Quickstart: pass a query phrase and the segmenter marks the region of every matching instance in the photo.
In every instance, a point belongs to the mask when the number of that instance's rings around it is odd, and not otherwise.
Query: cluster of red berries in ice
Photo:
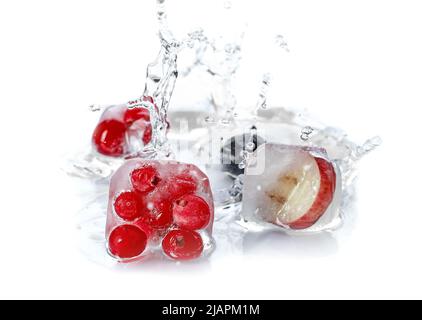
[[[160,248],[165,255],[176,260],[188,260],[195,259],[201,256],[204,250],[203,234],[211,236],[214,213],[213,200],[210,185],[206,175],[193,165],[169,161],[158,161],[134,159],[126,162],[113,176],[110,187],[110,201],[108,210],[107,229],[108,250],[112,256],[122,261],[135,259],[143,257],[156,248]]]
[[[127,154],[131,152],[131,140],[135,139],[137,144],[146,145],[150,143],[152,135],[152,127],[150,121],[150,114],[147,108],[142,107],[128,108],[128,105],[116,105],[106,109],[94,131],[92,139],[94,149],[99,153],[106,156],[115,157],[119,157]],[[152,97],[144,97],[143,100],[147,102],[153,103]]]

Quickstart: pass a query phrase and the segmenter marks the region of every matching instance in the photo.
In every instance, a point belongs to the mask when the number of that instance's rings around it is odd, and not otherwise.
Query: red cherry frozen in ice
[[[135,226],[131,225],[120,225],[114,229],[111,233],[109,237],[109,250],[112,255],[116,257],[121,259],[125,259],[134,258],[140,256],[144,251],[147,245],[147,237],[146,233],[139,228]]]
[[[112,119],[110,120],[105,120],[98,124],[93,134],[93,138],[92,138],[95,149],[100,153],[107,156],[119,156],[123,155],[124,151],[125,141],[126,127],[124,123],[117,120]]]
[[[131,174],[131,179],[132,185],[137,192],[144,193],[148,193],[154,190],[157,186],[160,183],[161,179],[157,170],[157,169],[151,166],[145,166],[134,170]]]
[[[192,176],[187,173],[183,173],[172,177],[167,181],[167,185],[168,197],[175,200],[185,195],[194,193],[197,188],[197,184],[195,180]]]
[[[152,138],[152,132],[153,132],[151,124],[148,124],[146,128],[145,129],[142,140],[143,140],[144,145],[146,145],[150,143]]]
[[[165,254],[169,257],[176,260],[189,260],[198,258],[202,254],[204,247],[203,242],[201,236],[197,232],[188,230],[172,230],[165,236],[162,242],[162,247]]]
[[[129,108],[125,111],[124,116],[124,121],[127,125],[131,125],[135,122],[142,119],[149,122],[150,120],[150,114],[148,108],[140,106],[139,107]],[[149,96],[144,96],[142,100],[154,104],[153,98]],[[131,105],[137,104],[139,103],[134,101],[129,103],[129,107]]]
[[[151,200],[147,203],[147,207],[148,211],[146,211],[142,218],[145,223],[154,229],[162,230],[167,228],[171,226],[173,222],[172,209],[172,204],[169,200],[162,197],[157,197]]]
[[[209,206],[206,201],[199,197],[195,195],[185,195],[174,202],[173,207],[173,213],[174,221],[179,227],[191,230],[197,230],[205,228],[209,223],[211,215]]]
[[[156,230],[152,228],[149,224],[146,223],[145,219],[142,219],[142,218],[133,222],[133,226],[134,225],[139,228],[146,234],[148,239],[152,239],[156,233]]]
[[[123,219],[127,221],[133,221],[141,217],[144,210],[143,208],[143,204],[139,195],[140,194],[131,191],[127,192],[122,192],[116,199],[114,203],[114,208],[117,215]]]
[[[148,109],[147,109],[143,107],[137,107],[130,109],[129,107],[125,112],[124,117],[124,121],[127,125],[131,125],[135,122],[141,120],[141,119],[149,122],[150,120],[150,115]]]

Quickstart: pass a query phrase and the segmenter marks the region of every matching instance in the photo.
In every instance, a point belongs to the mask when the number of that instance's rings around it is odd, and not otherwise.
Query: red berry
[[[125,141],[126,127],[124,123],[117,120],[106,120],[98,124],[93,134],[93,142],[94,146],[99,153],[109,156],[120,156],[124,154]]]
[[[131,192],[124,192],[119,195],[114,202],[114,206],[116,214],[123,219],[127,221],[133,221],[141,217],[143,210],[143,204],[141,200],[139,195],[134,192],[130,191]]]
[[[152,228],[162,230],[167,228],[171,226],[173,222],[172,211],[172,205],[169,200],[160,198],[156,198],[150,202],[147,206],[148,210],[145,214],[142,219]]]
[[[151,124],[148,124],[146,128],[145,129],[142,140],[143,140],[144,145],[146,145],[150,143],[152,138],[152,132],[153,132]]]
[[[167,183],[167,187],[168,195],[171,199],[175,200],[185,195],[194,193],[195,192],[197,188],[197,184],[194,178],[190,175],[186,173],[181,174],[174,177],[171,177]]]
[[[139,228],[146,234],[148,239],[151,239],[155,234],[155,230],[149,225],[144,221],[146,220],[142,218],[133,222],[133,225]]]
[[[162,242],[162,247],[165,254],[169,257],[176,260],[189,260],[198,258],[202,254],[204,247],[203,242],[201,237],[198,233],[194,231],[184,230],[171,230],[165,237]]]
[[[173,208],[173,215],[175,223],[180,227],[191,230],[197,230],[205,228],[208,224],[211,216],[210,209],[207,203],[201,198],[197,196],[193,195],[186,195],[175,201]]]
[[[148,109],[147,109],[143,107],[137,107],[130,109],[128,108],[125,112],[124,117],[124,121],[127,125],[131,125],[135,122],[142,119],[149,122],[150,120],[150,115]]]
[[[132,185],[136,191],[143,193],[148,193],[154,190],[157,186],[161,180],[157,170],[151,166],[145,166],[134,170],[131,174],[131,179]]]
[[[111,232],[109,239],[109,250],[112,255],[118,258],[125,259],[133,258],[137,257],[143,253],[147,245],[147,236],[144,231],[135,226],[131,225],[120,225]]]

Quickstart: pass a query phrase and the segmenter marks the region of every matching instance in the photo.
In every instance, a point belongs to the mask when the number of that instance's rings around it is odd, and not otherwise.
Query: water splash
[[[263,109],[263,110],[267,109],[267,99],[268,93],[271,83],[272,77],[270,73],[265,73],[263,76],[261,84],[261,87],[258,100],[257,103],[257,109]]]
[[[157,11],[161,49],[155,61],[148,65],[145,89],[143,95],[153,97],[153,103],[139,99],[127,103],[129,108],[144,107],[150,111],[153,130],[152,144],[130,157],[158,158],[167,157],[173,155],[167,135],[168,124],[167,117],[171,98],[179,75],[187,78],[195,70],[201,70],[214,78],[212,97],[212,103],[218,112],[205,118],[207,126],[216,128],[220,126],[236,128],[243,119],[235,118],[239,105],[233,89],[233,79],[237,73],[242,60],[242,44],[245,33],[241,33],[239,37],[233,41],[226,43],[220,39],[212,39],[201,29],[193,30],[182,39],[176,39],[169,27],[165,0],[157,0]],[[343,210],[347,211],[348,199],[355,180],[358,163],[361,159],[381,144],[381,139],[377,137],[370,139],[362,145],[355,144],[340,130],[320,124],[315,126],[312,121],[304,121],[300,115],[282,108],[278,109],[270,108],[267,99],[273,76],[271,69],[263,75],[254,114],[245,126],[244,122],[241,127],[249,131],[251,139],[246,143],[239,168],[244,169],[253,159],[253,154],[256,147],[253,138],[261,124],[269,124],[275,119],[278,136],[289,137],[290,132],[294,132],[290,140],[284,140],[283,143],[313,145],[326,148],[330,156],[338,165],[342,173],[344,196]],[[217,197],[225,200],[218,203],[217,211],[221,211],[221,215],[216,215],[216,230],[222,230],[221,235],[229,238],[233,235],[237,239],[241,239],[246,230],[237,231],[227,230],[227,226],[232,227],[239,221],[239,204],[243,195],[244,175],[239,175],[227,189],[213,190]],[[87,178],[99,177],[106,181],[121,163],[123,159],[109,160],[92,154],[83,156],[81,161],[73,165],[72,175]],[[101,247],[95,247],[95,252],[102,250],[104,218],[104,207],[100,208],[93,215],[93,221],[98,218],[95,232],[90,233],[90,237],[100,243]],[[178,61],[184,50],[193,50],[195,54],[191,63],[183,68],[179,68]],[[289,48],[284,36],[278,34],[275,38],[275,46],[289,53]],[[96,112],[103,110],[102,106],[92,105],[89,110]],[[274,113],[273,118],[263,118],[261,112]],[[231,9],[232,5],[231,1],[226,1],[224,5],[225,9]],[[219,241],[219,246],[224,246],[224,241]],[[251,109],[256,101],[251,101]],[[191,161],[195,161],[194,153]],[[82,214],[86,217],[87,211]],[[86,210],[91,212],[92,208]],[[103,199],[103,204],[107,201]]]
[[[145,97],[153,97],[153,103],[144,102],[140,105],[147,107],[151,115],[152,133],[152,142],[142,152],[146,153],[159,154],[165,157],[169,157],[172,153],[167,137],[168,125],[167,116],[171,98],[174,90],[178,75],[177,66],[177,55],[179,47],[173,43],[169,43],[164,39],[162,39],[162,47],[156,60],[148,65],[145,89],[144,94]]]
[[[307,126],[303,128],[301,132],[301,137],[300,135],[301,140],[305,141],[305,142],[309,140],[310,138],[310,137],[314,131],[314,127],[313,129],[311,126]]]
[[[87,108],[92,112],[99,112],[104,110],[105,109],[104,106],[98,105],[99,104],[95,104],[91,105]]]
[[[325,148],[330,156],[337,164],[342,174],[342,186],[345,195],[350,194],[354,184],[357,174],[358,163],[367,155],[382,145],[382,139],[378,136],[369,139],[361,145],[357,144],[350,140],[345,132],[340,129],[329,127],[323,127],[319,129],[313,129],[313,135],[309,138],[308,143],[311,145]]]
[[[275,42],[276,46],[282,49],[287,52],[290,52],[289,45],[288,47],[288,42],[286,41],[284,36],[282,35],[276,35],[275,38]]]

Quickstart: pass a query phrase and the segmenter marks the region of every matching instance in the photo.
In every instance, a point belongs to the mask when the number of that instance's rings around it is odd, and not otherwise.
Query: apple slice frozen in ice
[[[248,169],[245,184],[244,194],[245,198],[244,210],[246,218],[251,214],[260,219],[280,226],[296,230],[306,229],[314,225],[327,211],[333,201],[336,190],[336,172],[333,164],[325,159],[325,154],[323,150],[275,145],[267,145],[258,151],[258,161],[264,161],[265,165],[259,175],[253,175]]]
[[[266,195],[278,206],[277,221],[282,224],[288,226],[293,229],[304,229],[313,225],[325,212],[328,208],[333,198],[335,188],[336,178],[335,171],[331,163],[322,158],[317,158],[307,153],[303,151],[292,169],[282,172],[278,177],[277,183],[273,187],[266,191]]]

